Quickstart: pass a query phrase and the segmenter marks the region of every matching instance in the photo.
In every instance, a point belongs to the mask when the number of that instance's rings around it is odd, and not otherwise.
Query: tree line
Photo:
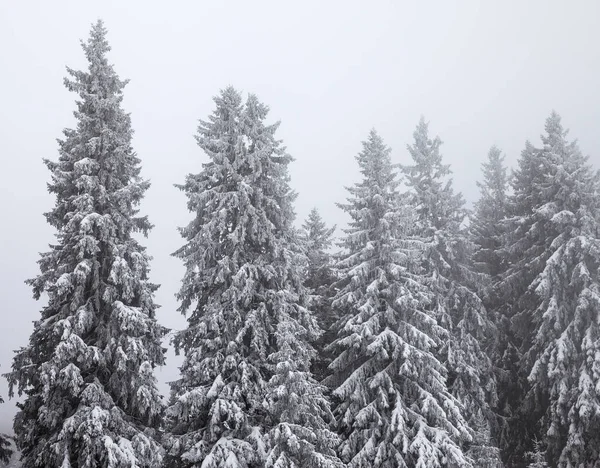
[[[88,70],[68,70],[67,88],[76,94],[76,128],[63,131],[58,160],[44,160],[52,176],[48,188],[57,201],[45,218],[56,230],[56,239],[39,258],[40,275],[28,281],[36,298],[48,297],[27,344],[16,351],[8,378],[10,395],[23,395],[13,424],[22,467],[314,468],[407,468],[600,467],[600,175],[589,164],[554,112],[547,118],[540,146],[527,141],[515,169],[508,173],[501,150],[493,146],[481,168],[480,197],[470,212],[453,185],[450,167],[443,162],[440,139],[430,135],[428,122],[421,118],[408,145],[410,164],[393,164],[390,149],[374,129],[368,134],[356,159],[361,175],[339,206],[351,219],[334,246],[334,232],[315,208],[300,228],[295,227],[294,200],[288,169],[293,159],[276,136],[278,124],[267,123],[269,108],[250,93],[246,98],[229,86],[215,96],[213,113],[199,123],[195,139],[208,161],[176,187],[185,193],[192,220],[179,231],[184,243],[174,254],[186,266],[177,297],[188,322],[184,330],[174,332],[173,345],[185,357],[167,402],[159,393],[153,369],[166,363],[162,342],[169,331],[156,321],[155,285],[149,277],[149,255],[138,239],[153,227],[138,208],[150,184],[140,176],[141,163],[132,146],[132,121],[121,105],[125,85],[109,62],[105,25],[99,20],[82,46],[88,61]],[[10,449],[7,437],[0,437],[0,460],[8,460]]]

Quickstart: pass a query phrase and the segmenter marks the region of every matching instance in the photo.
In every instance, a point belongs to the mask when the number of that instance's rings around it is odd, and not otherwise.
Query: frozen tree
[[[600,460],[600,368],[598,358],[600,354],[600,324],[597,317],[600,306],[600,279],[598,275],[600,262],[600,175],[592,170],[575,142],[568,141],[559,116],[553,112],[546,122],[546,134],[541,137],[543,145],[538,153],[541,169],[538,190],[540,202],[530,215],[535,221],[531,227],[545,237],[543,253],[533,252],[544,259],[528,287],[537,297],[536,307],[531,309],[532,319],[535,329],[532,346],[528,349],[524,362],[531,386],[530,394],[544,416],[539,422],[541,429],[539,437],[546,441],[546,455],[548,460],[557,461],[557,467],[587,466],[593,460]]]
[[[276,306],[278,322],[275,337],[278,349],[269,358],[275,365],[274,374],[269,383],[266,401],[270,419],[276,423],[267,436],[269,450],[265,466],[271,468],[343,468],[344,466],[337,457],[336,450],[340,439],[329,429],[333,419],[328,400],[324,396],[324,388],[315,381],[310,373],[309,366],[315,354],[314,350],[308,343],[317,337],[316,321],[309,311],[298,306],[298,298],[292,296],[291,290],[300,288],[298,284],[291,284],[279,292],[279,302]]]
[[[305,285],[313,291],[318,292],[323,287],[327,288],[333,281],[332,262],[331,256],[328,251],[332,244],[332,236],[337,226],[328,227],[316,208],[313,208],[303,225],[303,235],[307,258],[307,267]]]
[[[540,187],[543,176],[543,167],[541,153],[528,141],[518,160],[518,168],[514,171],[511,183],[513,193],[509,198],[508,212],[509,216],[505,223],[505,254],[510,267],[502,276],[500,288],[502,294],[500,298],[509,305],[508,314],[514,322],[516,344],[530,343],[533,328],[531,324],[532,316],[531,310],[535,308],[538,301],[536,294],[528,287],[541,271],[550,254],[548,242],[540,220],[535,215],[535,210],[544,204],[544,197]]]
[[[8,463],[12,455],[11,445],[9,437],[3,434],[0,434],[0,462],[4,463]],[[4,402],[1,396],[0,398],[0,403]]]
[[[500,450],[494,442],[491,434],[489,421],[487,417],[479,411],[471,417],[470,423],[474,432],[473,440],[468,451],[469,457],[474,461],[474,465],[478,468],[504,468],[501,458]]]
[[[534,331],[532,310],[537,307],[538,297],[529,287],[550,255],[543,229],[532,214],[542,201],[542,195],[539,189],[543,170],[539,152],[528,140],[518,160],[517,168],[513,172],[510,183],[513,192],[507,198],[507,218],[502,223],[503,237],[502,256],[505,261],[505,269],[494,284],[493,301],[498,310],[498,316],[501,321],[501,352],[497,365],[504,375],[499,380],[499,410],[505,415],[508,426],[504,428],[501,443],[507,464],[511,466],[525,466],[525,452],[531,449],[531,443],[536,432],[536,423],[542,415],[531,398],[523,404],[528,385],[526,369],[523,365],[523,355],[532,341]]]
[[[478,183],[480,198],[475,204],[470,223],[471,240],[474,246],[472,257],[475,269],[486,275],[482,298],[487,309],[497,325],[498,333],[497,345],[491,354],[498,387],[497,411],[501,414],[500,423],[494,432],[503,446],[506,441],[506,418],[511,416],[515,411],[514,406],[518,404],[518,387],[514,377],[518,366],[519,354],[514,345],[508,317],[502,299],[498,297],[497,286],[502,274],[507,268],[506,258],[503,252],[506,222],[508,215],[508,189],[509,182],[503,156],[498,148],[494,146],[489,150],[487,161],[482,164],[483,180]]]
[[[106,57],[109,48],[103,23],[99,21],[92,27],[89,39],[82,44],[89,64],[87,72],[68,69],[71,79],[65,79],[66,87],[77,94],[76,128],[64,130],[65,138],[59,141],[60,155],[57,162],[45,160],[53,178],[48,188],[56,197],[55,206],[45,217],[57,231],[56,241],[39,261],[41,274],[30,281],[36,299],[47,293],[48,301],[35,325],[28,345],[18,350],[8,377],[12,396],[15,386],[24,397],[14,422],[15,438],[25,468],[44,467],[158,467],[162,460],[162,450],[155,439],[164,407],[153,374],[153,368],[164,363],[164,352],[160,342],[166,331],[156,323],[153,294],[157,287],[148,280],[150,258],[135,237],[136,232],[146,234],[151,227],[147,218],[138,215],[138,206],[149,186],[148,182],[140,178],[140,162],[131,146],[132,131],[130,117],[121,107],[125,82],[119,79]]]
[[[424,235],[431,236],[440,231],[457,230],[466,215],[462,193],[454,193],[452,186],[452,179],[448,177],[451,173],[449,165],[442,164],[442,156],[439,150],[442,143],[438,136],[431,141],[428,134],[428,124],[422,117],[413,133],[414,143],[407,147],[413,161],[412,165],[401,166],[406,178],[406,184],[410,190],[409,194],[411,201],[417,212],[419,229]]]
[[[275,467],[336,466],[333,446],[336,437],[327,429],[329,409],[321,388],[311,377],[309,370],[314,351],[310,344],[320,333],[315,319],[306,307],[308,294],[301,284],[301,250],[296,232],[292,226],[294,215],[292,204],[295,194],[290,190],[287,166],[292,159],[274,136],[279,124],[265,125],[268,108],[251,95],[244,106],[238,92],[229,86],[215,98],[216,108],[208,120],[200,122],[196,141],[209,158],[199,174],[189,175],[181,188],[188,198],[188,207],[195,217],[181,232],[187,243],[174,254],[184,261],[186,269],[179,295],[182,313],[191,310],[186,329],[176,335],[175,345],[185,353],[180,379],[173,383],[173,394],[168,416],[172,437],[168,466],[178,467],[227,468]]]
[[[336,278],[333,269],[333,259],[328,250],[331,246],[333,233],[337,227],[328,227],[317,210],[313,208],[302,227],[302,236],[306,258],[306,266],[304,274],[304,285],[309,289],[311,306],[318,321],[320,328],[325,331],[316,343],[317,355],[314,361],[314,371],[317,379],[322,380],[326,374],[327,367],[331,361],[331,357],[326,350],[327,346],[331,343],[335,334],[333,326],[337,319],[331,307],[331,301],[333,294],[333,284]]]
[[[490,356],[496,334],[496,328],[479,296],[482,276],[475,272],[470,260],[474,249],[462,224],[466,214],[462,195],[453,191],[450,167],[442,163],[442,156],[439,150],[441,143],[439,137],[430,140],[428,133],[428,125],[422,117],[414,133],[414,144],[407,146],[414,164],[401,167],[405,173],[409,202],[415,209],[418,217],[416,224],[419,234],[431,240],[422,258],[422,266],[430,281],[430,287],[433,293],[433,303],[430,308],[441,326],[448,331],[448,338],[441,351],[449,372],[448,386],[452,394],[461,402],[464,415],[473,429],[476,424],[481,429],[481,421],[474,420],[484,414],[490,424],[495,421],[491,407],[496,403],[496,387]]]
[[[545,460],[545,452],[542,448],[542,443],[538,440],[534,440],[534,450],[526,454],[531,462],[527,466],[527,468],[548,468],[549,466]]]
[[[334,374],[327,381],[335,387],[334,396],[338,402],[335,412],[343,442],[340,449],[341,457],[348,467],[398,468],[470,467],[471,463],[460,447],[471,439],[470,431],[461,413],[460,405],[446,387],[447,370],[438,357],[438,349],[447,337],[447,331],[439,325],[431,308],[432,295],[421,272],[420,260],[426,247],[424,240],[413,235],[416,218],[412,210],[400,204],[397,188],[398,184],[390,159],[390,150],[373,129],[357,158],[363,177],[362,181],[349,188],[350,196],[347,203],[338,205],[351,216],[351,221],[342,241],[345,253],[337,264],[340,275],[340,288],[332,304],[341,316],[339,334],[332,346],[337,356],[330,366]]]
[[[480,190],[480,199],[475,203],[474,212],[471,218],[470,227],[474,246],[473,259],[476,267],[481,271],[489,275],[492,279],[496,279],[505,269],[504,261],[500,253],[503,245],[503,234],[502,227],[507,214],[507,201],[508,181],[507,172],[501,152],[497,147],[493,146],[489,151],[487,161],[482,164],[483,181],[477,183]]]

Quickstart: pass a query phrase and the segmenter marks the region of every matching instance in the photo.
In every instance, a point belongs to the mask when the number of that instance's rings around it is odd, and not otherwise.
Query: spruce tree
[[[335,387],[334,393],[337,403],[335,412],[343,442],[340,450],[342,459],[351,468],[365,467],[382,468],[414,467],[473,466],[461,449],[463,442],[470,439],[469,429],[462,415],[458,403],[446,387],[447,369],[439,360],[437,350],[447,337],[446,330],[439,325],[430,307],[433,297],[421,272],[420,259],[426,247],[424,240],[414,235],[415,215],[410,208],[400,205],[396,178],[390,158],[390,150],[373,129],[357,158],[363,177],[362,181],[349,188],[350,196],[347,203],[338,205],[351,216],[351,221],[341,244],[345,251],[337,265],[340,276],[340,288],[333,301],[333,306],[341,316],[339,334],[332,346],[337,356],[330,366],[334,374],[327,381]]]
[[[333,242],[332,237],[335,230],[336,226],[328,228],[317,209],[313,207],[308,217],[302,225],[304,245],[306,250],[307,264],[304,283],[309,289],[318,294],[327,295],[321,291],[326,291],[333,282],[334,276],[332,269],[332,258],[328,251]]]
[[[499,413],[498,425],[493,432],[501,447],[507,445],[508,429],[506,421],[513,415],[518,404],[519,391],[517,379],[515,377],[518,367],[519,353],[513,342],[509,318],[506,314],[505,303],[497,293],[499,281],[507,266],[504,250],[505,229],[508,215],[508,194],[509,182],[503,156],[498,148],[494,146],[489,151],[487,159],[482,165],[483,180],[477,183],[480,190],[480,199],[475,203],[474,211],[470,220],[470,234],[474,249],[472,256],[475,269],[486,276],[482,290],[482,299],[497,327],[498,337],[491,353],[497,384],[498,399],[495,410]]]
[[[12,455],[11,445],[9,437],[4,434],[0,434],[0,462],[7,464],[9,461]],[[0,396],[0,404],[5,402]]]
[[[19,407],[14,426],[17,446],[21,450],[23,467],[141,467],[154,468],[161,465],[162,450],[155,438],[164,407],[153,374],[154,367],[164,363],[164,352],[160,342],[166,331],[156,323],[153,294],[157,287],[148,280],[150,257],[135,237],[135,233],[147,233],[151,225],[146,217],[138,215],[138,206],[150,184],[140,177],[140,161],[131,147],[132,131],[130,117],[122,108],[123,89],[127,82],[119,79],[106,57],[109,48],[103,23],[99,21],[92,27],[89,39],[82,45],[89,64],[87,71],[67,69],[71,79],[65,79],[66,88],[77,94],[76,128],[64,130],[65,138],[59,141],[60,153],[58,161],[45,161],[53,177],[48,190],[56,196],[56,205],[45,217],[57,231],[57,240],[39,260],[41,274],[30,281],[36,299],[47,293],[48,301],[35,325],[28,345],[17,351],[9,378],[11,396],[15,388],[26,397]]]
[[[195,217],[181,232],[187,243],[174,254],[184,261],[186,269],[179,295],[182,313],[190,311],[187,328],[176,335],[174,344],[185,353],[180,379],[173,383],[172,404],[168,412],[172,439],[168,467],[230,468],[336,466],[334,434],[328,430],[329,407],[320,387],[310,376],[309,367],[314,351],[309,342],[319,337],[319,330],[315,319],[306,307],[308,295],[301,283],[301,250],[293,225],[294,214],[292,204],[295,197],[289,186],[288,165],[292,159],[274,136],[279,124],[265,125],[268,108],[251,95],[244,106],[240,93],[229,86],[215,100],[216,108],[207,121],[200,121],[196,140],[209,159],[199,174],[189,175],[181,188],[188,198],[188,207]]]
[[[598,363],[600,352],[600,325],[597,320],[600,307],[600,279],[598,275],[600,264],[600,175],[591,169],[575,141],[568,141],[559,116],[553,112],[547,120],[542,141],[543,145],[538,151],[537,157],[541,167],[538,185],[530,189],[539,195],[539,203],[529,215],[532,219],[531,228],[544,241],[539,243],[547,249],[543,252],[529,250],[524,253],[531,260],[526,264],[538,266],[535,277],[527,286],[529,292],[535,294],[535,307],[521,312],[531,314],[530,322],[534,325],[533,342],[523,344],[524,354],[523,364],[531,386],[527,398],[539,411],[540,420],[535,422],[539,438],[545,440],[547,460],[559,467],[592,466],[600,459],[600,374]]]
[[[440,324],[448,333],[448,338],[441,351],[449,373],[448,385],[451,392],[462,404],[463,413],[470,425],[476,442],[485,439],[485,434],[475,434],[475,429],[482,430],[481,416],[486,418],[489,425],[494,423],[493,406],[496,402],[496,385],[490,357],[496,332],[496,328],[479,296],[481,292],[481,275],[477,274],[471,262],[472,253],[474,249],[462,224],[466,215],[462,195],[453,191],[450,167],[442,163],[442,156],[439,149],[442,142],[438,137],[430,139],[428,133],[428,125],[422,117],[414,133],[414,144],[407,146],[414,164],[402,166],[409,192],[407,198],[418,214],[416,226],[420,235],[430,239],[429,245],[422,258],[423,269],[430,278],[430,286],[434,299],[431,308]],[[476,467],[482,463],[476,460]],[[474,451],[481,451],[475,446]]]
[[[534,440],[534,450],[526,454],[530,461],[526,468],[548,468],[548,464],[545,460],[545,452],[542,448],[542,443],[538,440]]]
[[[550,254],[548,241],[545,237],[545,228],[534,215],[536,210],[543,202],[540,186],[543,172],[539,150],[535,148],[531,142],[527,141],[511,179],[512,194],[508,198],[508,217],[503,224],[504,242],[502,253],[507,263],[507,270],[501,274],[501,280],[495,285],[494,292],[502,320],[508,320],[509,326],[503,328],[503,337],[507,346],[500,367],[506,370],[508,380],[512,382],[508,387],[501,387],[501,409],[507,417],[508,427],[503,435],[502,446],[507,466],[525,467],[526,463],[526,453],[532,449],[532,442],[537,436],[537,423],[542,416],[541,406],[536,403],[534,398],[525,398],[528,391],[527,370],[523,357],[531,345],[535,331],[533,310],[537,308],[539,301],[535,293],[530,287],[535,278],[541,271]]]
[[[468,451],[468,455],[473,461],[476,468],[504,468],[501,456],[501,453],[490,428],[489,418],[480,411],[470,417],[470,424],[474,432],[473,439]]]
[[[319,326],[324,332],[315,345],[317,352],[313,366],[314,375],[320,382],[326,375],[328,366],[332,358],[326,350],[327,346],[331,343],[335,336],[334,325],[337,319],[331,306],[331,302],[334,292],[333,285],[336,278],[333,268],[333,260],[331,255],[328,251],[332,244],[332,238],[335,226],[328,228],[317,209],[313,208],[302,227],[302,237],[306,258],[306,265],[304,275],[304,286],[308,288],[311,295],[310,299],[311,307],[317,319]]]
[[[265,468],[342,468],[346,466],[337,458],[336,449],[339,444],[339,438],[330,428],[333,418],[328,400],[324,396],[325,388],[316,382],[310,372],[310,364],[316,353],[309,343],[318,336],[315,318],[308,310],[298,305],[298,298],[293,296],[290,290],[294,287],[301,290],[301,286],[292,284],[279,292],[280,300],[278,306],[277,328],[275,334],[277,349],[270,357],[270,361],[275,365],[274,373],[269,382],[266,400],[270,420],[276,423],[267,436],[268,451]]]
[[[487,161],[482,164],[483,181],[477,183],[480,190],[480,198],[475,204],[474,210],[470,224],[472,239],[475,249],[473,253],[473,261],[478,270],[489,275],[494,282],[505,269],[505,262],[501,255],[501,251],[503,244],[503,223],[507,215],[508,176],[503,157],[499,148],[493,146],[489,151]]]

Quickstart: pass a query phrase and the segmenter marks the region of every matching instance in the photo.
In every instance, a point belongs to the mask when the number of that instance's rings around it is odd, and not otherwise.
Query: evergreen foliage
[[[3,434],[0,434],[0,463],[8,463],[12,455],[11,445],[9,437]],[[4,400],[0,396],[0,403],[4,403]]]
[[[333,358],[327,350],[328,345],[332,342],[335,336],[335,329],[334,325],[337,319],[331,306],[332,298],[335,292],[333,287],[336,277],[333,267],[332,255],[328,251],[332,244],[332,237],[335,230],[335,226],[328,228],[316,208],[313,208],[302,227],[302,236],[306,257],[306,266],[304,274],[304,284],[308,289],[311,295],[310,300],[311,307],[317,319],[319,326],[324,332],[315,343],[317,353],[313,362],[313,371],[317,380],[321,381],[327,374],[327,368]]]
[[[305,276],[305,285],[310,289],[318,294],[323,290],[326,290],[333,281],[334,275],[332,269],[332,260],[328,250],[331,246],[333,241],[332,237],[335,230],[336,226],[328,228],[317,209],[313,207],[308,217],[303,224],[303,236],[307,259],[307,266]]]
[[[342,438],[341,458],[350,468],[367,467],[379,468],[460,466],[467,467],[473,466],[461,449],[462,442],[470,439],[469,429],[461,414],[458,403],[446,388],[447,370],[437,357],[437,349],[447,337],[446,329],[441,328],[429,306],[433,298],[418,265],[426,245],[422,239],[413,235],[415,215],[409,207],[400,205],[397,189],[398,183],[390,159],[390,151],[376,131],[372,131],[357,158],[364,179],[348,189],[350,196],[347,203],[339,206],[352,217],[342,242],[345,252],[337,266],[341,276],[339,290],[332,305],[340,314],[341,329],[332,347],[338,355],[331,365],[333,375],[328,381],[335,386],[334,395],[338,404],[335,410]]]
[[[494,429],[494,435],[500,446],[507,445],[508,429],[506,420],[515,414],[519,392],[518,383],[514,377],[518,370],[519,353],[513,343],[511,328],[504,301],[498,294],[498,285],[507,267],[506,257],[503,252],[507,217],[509,216],[508,196],[509,182],[503,156],[498,148],[494,146],[489,149],[487,160],[482,164],[483,181],[477,183],[480,190],[480,199],[475,203],[474,211],[470,220],[470,234],[474,249],[472,256],[473,265],[476,270],[486,276],[483,285],[481,298],[489,313],[490,318],[495,322],[498,334],[496,345],[491,351],[497,385],[497,397],[496,410],[499,414],[498,425]]]
[[[527,141],[510,178],[500,149],[492,145],[482,166],[479,197],[471,214],[453,183],[451,167],[443,162],[440,137],[430,138],[428,123],[421,117],[408,146],[410,164],[392,165],[391,150],[373,129],[356,157],[362,180],[349,187],[347,202],[337,204],[351,219],[338,245],[342,251],[331,254],[335,226],[329,227],[315,207],[300,228],[295,228],[294,200],[288,169],[293,159],[276,135],[280,123],[267,124],[269,108],[251,94],[245,99],[232,86],[219,91],[208,119],[200,121],[195,139],[206,157],[198,173],[188,175],[180,186],[193,219],[179,231],[185,244],[173,254],[186,268],[177,297],[188,326],[173,334],[173,346],[185,356],[168,405],[163,403],[153,371],[166,362],[162,341],[169,331],[157,323],[154,296],[159,286],[150,282],[150,257],[140,241],[153,227],[139,207],[151,184],[141,177],[141,161],[133,150],[131,117],[121,108],[125,85],[108,61],[107,30],[99,20],[82,46],[88,63],[86,70],[67,69],[66,88],[77,95],[74,128],[64,130],[57,161],[43,160],[52,175],[48,188],[56,203],[45,216],[57,238],[39,258],[40,273],[29,281],[35,300],[46,299],[27,344],[16,351],[8,378],[10,397],[19,396],[13,436],[0,434],[0,464],[14,463],[19,454],[22,468],[556,468],[600,468],[600,178],[553,111],[547,119],[539,147]]]
[[[301,251],[296,231],[292,227],[294,216],[292,204],[295,195],[290,189],[287,168],[292,159],[274,136],[279,124],[265,125],[268,108],[251,95],[245,104],[237,91],[229,86],[215,98],[216,109],[207,121],[200,122],[196,141],[210,159],[199,174],[189,175],[181,188],[188,198],[188,207],[195,217],[181,232],[187,243],[174,254],[184,261],[186,269],[179,297],[182,312],[190,311],[187,328],[176,335],[175,346],[186,354],[179,381],[173,383],[173,403],[169,409],[169,421],[174,440],[170,449],[169,466],[246,468],[267,466],[280,467],[337,466],[333,446],[336,438],[328,429],[329,406],[308,370],[315,352],[310,344],[320,333],[315,319],[306,307],[308,296],[301,283]]]
[[[590,168],[575,141],[569,142],[558,115],[554,113],[546,120],[546,133],[542,138],[543,146],[538,150],[543,172],[538,190],[545,199],[543,204],[537,205],[533,215],[546,236],[549,255],[541,270],[530,285],[539,301],[533,312],[533,322],[536,326],[532,345],[526,355],[525,364],[529,370],[530,394],[540,395],[536,399],[544,416],[541,422],[541,437],[546,441],[547,460],[558,461],[557,467],[584,466],[593,460],[600,460],[600,373],[598,359],[600,355],[600,325],[597,317],[600,306],[600,279],[597,274],[600,264],[600,176]]]
[[[161,342],[166,330],[156,323],[153,294],[157,287],[148,280],[150,258],[135,237],[136,232],[146,234],[152,226],[147,218],[138,215],[138,206],[149,186],[148,182],[140,178],[140,163],[131,146],[132,129],[129,115],[120,107],[126,82],[119,79],[106,57],[109,48],[103,23],[99,21],[92,27],[89,39],[82,44],[89,64],[87,72],[68,69],[71,79],[65,79],[66,87],[77,94],[76,129],[65,129],[58,161],[44,161],[53,175],[48,189],[56,196],[56,205],[45,217],[57,232],[57,240],[39,260],[41,274],[30,281],[36,299],[47,293],[48,302],[34,328],[28,345],[18,350],[8,377],[12,396],[15,386],[25,397],[19,408],[14,425],[16,443],[21,452],[22,467],[156,467],[161,465],[162,450],[157,440],[163,407],[152,369],[165,361]]]
[[[545,460],[545,451],[542,450],[542,443],[538,440],[534,440],[534,450],[526,454],[531,462],[527,466],[527,468],[548,468],[549,466]]]
[[[481,431],[482,425],[481,416],[485,417],[489,424],[496,424],[492,409],[496,402],[496,385],[489,353],[493,350],[497,329],[479,296],[482,289],[482,276],[474,271],[471,259],[474,248],[462,224],[466,215],[462,195],[453,191],[450,167],[442,163],[439,137],[431,139],[428,133],[428,125],[422,117],[414,133],[414,142],[408,149],[414,164],[402,166],[409,192],[407,198],[418,214],[417,224],[420,235],[429,239],[428,248],[422,258],[422,267],[429,279],[429,286],[433,295],[433,302],[430,307],[440,325],[446,330],[447,338],[441,351],[448,373],[448,386],[451,392],[461,403],[463,415],[470,424],[473,436],[475,427]],[[487,430],[475,437],[475,441],[486,439]],[[475,460],[477,466],[482,463]]]
[[[543,146],[539,149],[527,142],[515,174],[506,248],[511,264],[503,279],[501,286],[510,308],[515,339],[521,353],[519,373],[522,405],[512,421],[510,440],[515,464],[523,463],[525,453],[533,448],[529,442],[536,439],[545,441],[547,461],[558,467],[582,466],[600,457],[597,427],[600,401],[595,389],[600,381],[595,357],[598,352],[598,279],[599,251],[598,198],[600,179],[597,173],[591,170],[575,141],[569,142],[559,116],[554,111],[546,121],[546,133],[542,137]]]
[[[489,151],[487,161],[482,164],[483,181],[477,183],[480,190],[480,198],[475,204],[473,215],[470,224],[470,228],[475,249],[473,253],[473,263],[478,270],[489,275],[494,282],[505,269],[505,262],[501,254],[503,243],[503,223],[507,215],[508,178],[503,156],[498,148],[494,146]]]

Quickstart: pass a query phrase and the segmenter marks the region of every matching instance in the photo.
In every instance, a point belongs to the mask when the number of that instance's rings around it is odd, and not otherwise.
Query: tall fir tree
[[[57,231],[57,241],[39,260],[41,274],[29,282],[38,300],[44,292],[49,297],[27,345],[17,352],[8,378],[12,395],[15,386],[25,397],[15,419],[14,428],[23,468],[140,467],[154,468],[161,465],[162,449],[155,439],[164,407],[153,374],[154,367],[164,363],[164,351],[160,342],[167,331],[156,323],[153,293],[158,287],[148,281],[150,257],[135,237],[136,233],[147,233],[151,225],[146,217],[138,215],[138,206],[149,186],[140,176],[140,162],[131,145],[132,131],[130,117],[120,106],[126,81],[120,80],[106,57],[109,48],[103,23],[99,21],[92,27],[89,39],[82,45],[89,64],[88,71],[67,70],[72,79],[65,79],[66,88],[77,94],[76,129],[65,129],[58,161],[44,161],[53,175],[48,189],[56,196],[56,205],[45,217]]]
[[[390,158],[390,150],[373,129],[357,159],[364,180],[349,188],[350,196],[347,203],[338,205],[351,216],[351,221],[341,244],[345,251],[337,266],[340,273],[340,288],[333,302],[334,309],[339,310],[341,327],[337,338],[332,347],[338,355],[331,365],[333,376],[327,381],[335,387],[334,394],[337,401],[335,412],[342,438],[341,457],[349,468],[369,467],[378,468],[472,467],[471,463],[461,449],[463,442],[470,439],[470,431],[459,409],[459,404],[446,388],[447,370],[439,360],[437,351],[447,336],[446,330],[439,325],[430,307],[432,297],[425,278],[421,275],[419,262],[426,245],[422,239],[413,235],[416,217],[410,208],[400,205],[396,178]]]
[[[327,350],[328,345],[332,342],[335,336],[334,324],[337,320],[331,305],[334,290],[333,285],[336,278],[333,268],[333,259],[328,250],[332,245],[332,236],[337,226],[328,227],[316,208],[313,208],[302,226],[302,237],[306,258],[306,265],[304,273],[304,286],[309,289],[311,306],[320,327],[324,332],[315,345],[317,354],[313,363],[313,369],[316,379],[320,381],[327,376],[327,368],[332,358]]]
[[[294,215],[292,204],[295,197],[289,186],[288,165],[292,159],[274,136],[279,124],[265,125],[268,108],[251,95],[244,106],[238,92],[229,86],[215,98],[216,108],[208,120],[199,122],[197,142],[210,159],[199,174],[188,176],[181,188],[188,198],[188,207],[195,217],[181,232],[187,243],[174,254],[183,260],[186,268],[179,296],[182,313],[191,309],[187,328],[176,335],[175,345],[185,353],[180,379],[172,384],[173,398],[168,413],[173,440],[168,465],[174,467],[230,468],[277,467],[285,468],[314,466],[330,468],[336,467],[335,436],[328,428],[329,407],[320,387],[310,375],[309,368],[314,352],[309,342],[319,337],[319,330],[314,318],[305,306],[308,296],[301,283],[301,255],[296,232],[292,226]]]
[[[516,309],[513,317],[515,328],[526,324],[532,328],[521,343],[523,375],[527,375],[529,384],[524,400],[522,415],[535,438],[545,441],[547,462],[556,467],[594,466],[600,458],[600,393],[600,374],[597,357],[600,353],[600,326],[597,318],[600,305],[600,279],[597,274],[600,263],[600,175],[591,169],[575,141],[568,141],[559,116],[554,112],[547,118],[541,147],[521,162],[517,181],[530,180],[530,185],[515,185],[515,215],[513,222],[515,230],[508,248],[514,260],[506,276],[506,282],[518,295],[512,305]]]
[[[470,219],[469,231],[474,248],[472,256],[474,269],[486,276],[482,291],[482,300],[498,330],[498,337],[491,353],[497,384],[498,399],[495,410],[499,413],[498,422],[493,434],[501,448],[507,446],[509,434],[507,420],[514,414],[519,394],[518,382],[514,377],[518,369],[519,353],[513,342],[509,318],[506,314],[503,300],[497,293],[502,274],[507,270],[507,259],[503,252],[505,235],[505,230],[508,213],[509,180],[501,151],[494,146],[489,149],[487,160],[482,164],[483,181],[477,183],[480,190],[480,198],[475,204],[473,213]]]
[[[502,227],[507,214],[508,179],[506,166],[500,149],[494,146],[489,151],[487,161],[482,164],[483,181],[477,183],[480,190],[480,199],[475,203],[473,215],[470,220],[470,228],[474,245],[473,260],[475,267],[480,271],[488,274],[493,281],[497,280],[500,274],[506,269],[505,262],[501,254],[503,243],[503,232]]]
[[[496,328],[479,296],[481,292],[481,275],[476,272],[471,261],[474,248],[462,223],[466,215],[462,195],[453,191],[450,167],[442,162],[439,137],[429,138],[428,125],[422,117],[414,133],[414,144],[407,146],[414,164],[402,166],[408,189],[408,199],[418,214],[416,226],[420,235],[430,239],[429,247],[422,257],[423,268],[430,279],[430,285],[434,298],[431,308],[441,326],[448,331],[448,338],[441,351],[449,373],[448,386],[452,394],[461,402],[464,415],[471,427],[474,438],[473,453],[482,454],[483,448],[488,446],[486,425],[495,424],[495,418],[492,409],[496,402],[496,385],[490,356],[496,334]],[[496,458],[496,466],[500,466],[499,451],[493,447],[486,451],[485,458]],[[481,466],[482,462],[475,459],[475,466]],[[475,430],[484,432],[478,435]]]
[[[334,276],[332,268],[332,258],[328,251],[332,245],[333,239],[332,239],[336,226],[328,227],[317,209],[313,208],[302,226],[304,243],[307,259],[307,263],[304,284],[311,290],[318,294],[327,295],[321,291],[327,290],[333,282]]]

